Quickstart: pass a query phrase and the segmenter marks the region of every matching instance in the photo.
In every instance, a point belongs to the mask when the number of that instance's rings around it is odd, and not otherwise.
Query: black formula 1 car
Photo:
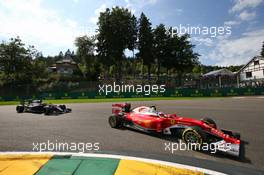
[[[65,105],[58,105],[48,104],[42,103],[42,100],[24,100],[26,101],[22,101],[21,104],[16,107],[16,111],[19,113],[23,113],[25,112],[32,113],[42,114],[44,113],[46,115],[55,115],[67,113],[71,112],[72,110],[68,108],[67,109]]]

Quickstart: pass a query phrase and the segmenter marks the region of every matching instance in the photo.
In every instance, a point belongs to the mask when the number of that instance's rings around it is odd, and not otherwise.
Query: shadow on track
[[[237,157],[227,154],[226,153],[217,151],[216,153],[210,153],[210,150],[206,151],[200,150],[191,150],[194,151],[201,152],[201,153],[212,156],[220,158],[225,158],[240,162],[245,163],[251,164],[251,160],[250,159],[246,157],[246,154],[245,145],[250,144],[242,139],[240,145],[240,150],[239,157]],[[175,136],[166,135],[154,133],[148,133],[131,128],[121,127],[123,128],[119,128],[119,130],[129,130],[133,132],[135,132],[146,135],[148,136],[157,138],[163,140],[176,143],[179,143],[180,138]]]

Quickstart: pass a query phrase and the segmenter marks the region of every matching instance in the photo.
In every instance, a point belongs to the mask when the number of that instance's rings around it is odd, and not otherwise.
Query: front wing
[[[216,150],[233,156],[239,157],[240,155],[240,143],[238,144],[230,143],[223,140],[219,140],[221,141],[214,142],[209,144],[212,144],[218,149]],[[186,128],[186,126],[180,125],[173,125],[173,126],[166,128],[163,130],[163,134],[167,135],[171,135],[172,134],[172,130],[174,129],[178,130],[176,129],[182,129]]]
[[[233,156],[239,157],[240,153],[240,144],[235,144],[229,143],[223,140],[213,143],[215,144],[216,147],[217,145],[217,150],[221,152],[226,153]]]

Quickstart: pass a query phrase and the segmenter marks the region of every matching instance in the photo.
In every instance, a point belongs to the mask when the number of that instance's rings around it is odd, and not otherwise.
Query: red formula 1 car
[[[203,144],[203,143],[212,144],[218,147],[218,150],[234,156],[239,156],[240,150],[240,134],[229,130],[217,129],[216,123],[212,119],[208,118],[204,118],[200,120],[189,118],[181,117],[174,114],[166,114],[157,111],[155,106],[148,107],[146,106],[142,106],[131,109],[131,105],[127,103],[123,104],[112,104],[112,114],[109,118],[109,123],[112,128],[128,127],[145,132],[151,132],[174,136],[181,139],[186,143]]]

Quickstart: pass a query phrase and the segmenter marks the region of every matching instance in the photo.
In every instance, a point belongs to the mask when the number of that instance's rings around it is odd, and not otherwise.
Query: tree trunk
[[[179,87],[182,86],[182,72],[179,72],[178,75],[178,85]]]
[[[167,68],[166,73],[166,83],[168,83],[169,75],[169,68]]]
[[[122,79],[122,61],[119,61],[118,65],[117,63],[116,66],[117,71],[116,74],[116,79],[117,83],[120,83]]]
[[[152,65],[148,64],[148,81],[150,81],[150,72],[151,66]]]
[[[158,65],[157,74],[157,80],[159,83],[160,79],[160,70],[161,66],[159,61],[158,60],[157,67]]]

